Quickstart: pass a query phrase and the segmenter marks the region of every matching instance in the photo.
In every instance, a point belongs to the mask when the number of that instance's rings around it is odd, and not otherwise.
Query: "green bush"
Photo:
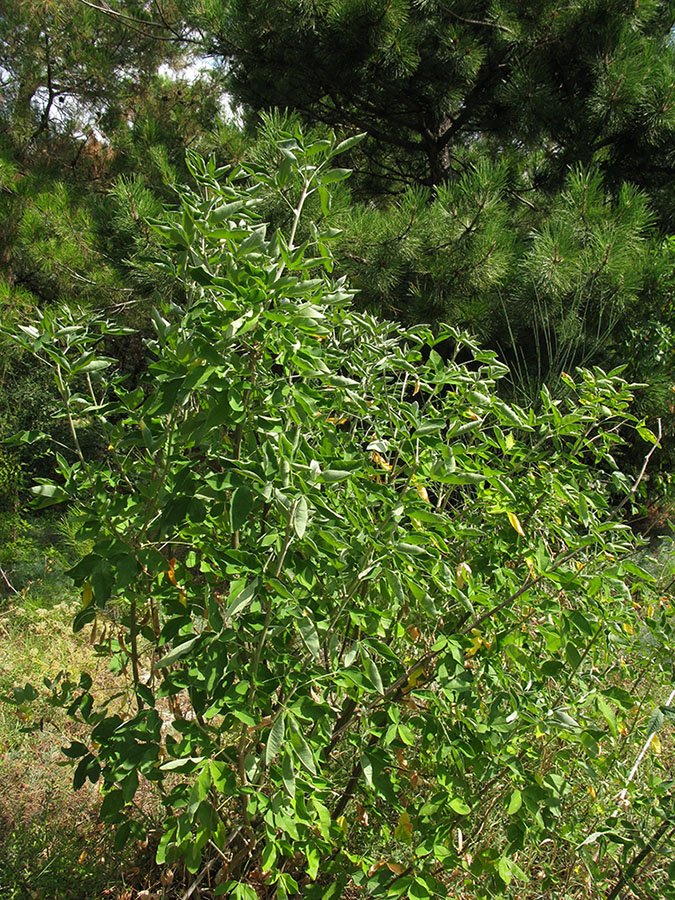
[[[101,782],[104,818],[118,825],[118,843],[143,836],[146,825],[133,811],[140,778],[155,785],[165,809],[157,860],[169,864],[181,857],[198,880],[217,872],[215,893],[254,900],[261,884],[270,896],[337,897],[349,880],[370,897],[522,896],[531,882],[533,895],[607,888],[630,867],[673,812],[667,779],[625,778],[624,760],[640,742],[651,695],[643,689],[640,714],[625,661],[649,676],[655,695],[670,669],[672,618],[668,603],[640,614],[652,578],[632,561],[634,541],[607,497],[632,491],[611,455],[633,423],[630,388],[616,372],[579,371],[558,400],[543,390],[537,413],[503,403],[495,390],[507,367],[454,329],[403,328],[351,310],[348,284],[331,278],[330,234],[317,222],[302,226],[310,240],[294,245],[306,198],[317,195],[327,211],[330,185],[349,175],[332,161],[346,146],[282,134],[276,173],[245,167],[226,172],[192,154],[188,160],[196,187],[181,189],[176,214],[154,226],[167,246],[161,266],[184,282],[187,304],[154,311],[156,335],[146,382],[131,391],[94,352],[110,324],[45,316],[17,338],[54,368],[76,447],[78,428],[98,424],[108,449],[105,462],[59,460],[60,480],[33,488],[44,503],[72,500],[79,506],[79,533],[92,548],[69,573],[83,591],[75,628],[95,622],[100,650],[129,682],[134,709],[94,700],[90,678],[56,680],[52,698],[90,726],[90,737],[65,751],[76,762],[75,783]],[[274,189],[294,213],[288,234],[270,232],[257,217],[258,198]],[[670,892],[661,866],[651,869],[651,884]],[[612,799],[622,785],[624,808]],[[658,440],[640,425],[645,441]]]

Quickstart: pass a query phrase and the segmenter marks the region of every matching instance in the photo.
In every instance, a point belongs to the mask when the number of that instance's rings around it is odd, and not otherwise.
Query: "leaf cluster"
[[[131,814],[141,778],[155,785],[166,811],[158,853],[160,863],[182,858],[198,878],[223,861],[216,893],[249,898],[255,878],[277,896],[338,896],[348,879],[373,897],[432,897],[475,886],[477,896],[502,896],[510,884],[540,877],[551,890],[558,876],[536,849],[550,840],[580,847],[579,861],[600,886],[612,876],[588,848],[585,786],[615,778],[620,719],[634,700],[615,680],[616,660],[629,647],[630,587],[647,590],[651,576],[630,561],[634,540],[610,505],[610,493],[631,490],[613,456],[631,422],[631,389],[615,371],[579,370],[556,399],[544,388],[537,413],[500,400],[496,387],[508,370],[496,357],[453,328],[400,327],[354,309],[348,283],[332,274],[331,232],[320,219],[300,224],[308,202],[329,212],[330,186],[349,175],[334,159],[351,145],[334,140],[305,140],[299,131],[282,134],[277,172],[246,165],[227,171],[193,153],[187,158],[195,187],[180,189],[176,213],[152,225],[167,250],[159,266],[182,283],[185,302],[156,308],[147,381],[128,387],[96,349],[111,325],[46,317],[20,330],[16,340],[52,367],[76,447],[83,422],[102,430],[108,450],[103,460],[59,461],[60,479],[33,489],[45,504],[68,500],[79,505],[79,533],[92,548],[69,573],[83,591],[75,628],[92,625],[101,652],[128,682],[133,708],[95,702],[90,678],[50,682],[54,700],[88,725],[89,736],[66,749],[76,764],[75,783],[101,782],[104,818],[118,825],[118,844],[143,835],[144,822]],[[275,190],[292,213],[288,230],[268,228],[259,211]],[[630,846],[632,825],[618,821],[603,834],[603,846]],[[659,618],[664,661],[671,643],[666,607]],[[658,824],[668,813],[664,802],[647,815]]]

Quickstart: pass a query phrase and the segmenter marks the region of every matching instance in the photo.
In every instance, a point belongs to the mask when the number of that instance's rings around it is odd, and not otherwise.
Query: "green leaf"
[[[62,748],[63,754],[69,758],[76,759],[86,755],[89,751],[87,746],[83,743],[79,741],[72,741],[70,745],[67,747]],[[19,689],[15,689],[15,697]],[[19,702],[23,702],[23,695],[19,701]]]
[[[608,703],[604,700],[602,696],[598,696],[596,699],[598,709],[604,718],[613,736],[617,737],[618,733],[616,717],[614,712]]]
[[[170,651],[154,664],[154,669],[160,669],[165,668],[171,665],[188,654],[202,638],[202,635],[197,635],[182,643]]]
[[[322,214],[326,217],[328,217],[330,213],[331,199],[329,191],[320,184],[318,187],[318,192]]]
[[[518,427],[522,427],[527,424],[527,418],[521,413],[508,405],[503,401],[498,398],[492,397],[492,405],[493,409],[501,413],[501,418],[510,424]]]
[[[97,358],[99,359],[93,359],[78,370],[85,373],[90,373],[102,370],[108,368],[112,364],[112,360]]]
[[[270,872],[274,865],[278,855],[277,846],[273,841],[269,840],[266,843],[261,856],[261,869],[263,873]]]
[[[170,760],[162,764],[161,767],[162,771],[175,771],[185,773],[191,773],[202,766],[204,762],[204,759],[200,757],[185,757],[181,758]]]
[[[292,745],[303,767],[311,774],[315,775],[317,771],[313,756],[309,746],[301,734],[296,733],[292,735]]]
[[[315,625],[307,615],[302,615],[294,621],[299,631],[303,641],[314,658],[318,660],[320,656],[320,643],[318,634]]]
[[[367,135],[367,132],[363,132],[356,135],[351,136],[345,139],[338,144],[333,151],[332,155],[338,155],[351,149],[365,139]]]
[[[292,756],[287,750],[283,755],[282,770],[282,779],[286,790],[291,797],[295,797],[296,787],[295,773]]]
[[[52,484],[39,484],[31,487],[31,491],[37,496],[39,507],[44,507],[64,502],[71,499],[67,492],[63,488],[58,485]]]
[[[476,472],[462,472],[443,476],[443,482],[450,484],[479,484],[487,480],[487,476]]]
[[[505,857],[501,857],[497,864],[497,871],[500,877],[507,885],[511,883],[512,877],[511,861]]]
[[[522,794],[519,789],[515,789],[511,795],[508,806],[507,811],[507,815],[514,815],[521,808],[522,804]]]
[[[282,711],[277,717],[269,733],[265,748],[264,759],[265,765],[269,765],[278,752],[283,742],[285,731],[285,718]]]
[[[374,688],[379,694],[384,695],[384,689],[382,679],[378,668],[375,662],[362,649],[362,656],[367,675]]]
[[[331,483],[343,481],[347,479],[353,474],[351,471],[334,469],[326,469],[321,476],[323,481],[326,482]]]
[[[317,848],[313,846],[309,846],[306,851],[307,865],[307,873],[311,881],[314,881],[317,877],[319,870],[320,858],[321,860],[320,854]]]
[[[459,798],[453,798],[448,804],[451,809],[455,812],[460,815],[468,815],[471,811],[470,807],[462,800]]]
[[[648,737],[658,732],[662,726],[665,718],[663,710],[657,707],[652,714],[649,721],[647,731],[647,737]]]
[[[606,697],[613,700],[626,710],[630,709],[636,704],[637,700],[625,689],[617,686],[613,686],[602,690],[602,694]]]
[[[257,892],[250,886],[239,882],[234,888],[231,895],[232,900],[259,900]]]
[[[293,527],[299,539],[303,538],[306,529],[308,518],[308,504],[304,496],[297,501],[293,517]]]
[[[554,710],[553,713],[555,719],[561,724],[566,727],[571,728],[579,728],[581,727],[579,723],[565,712],[561,710]]]
[[[353,170],[346,168],[337,168],[322,173],[320,174],[321,184],[324,185],[342,181],[348,178]]]
[[[121,790],[113,790],[105,794],[101,805],[100,812],[101,817],[105,820],[115,816],[124,808],[125,802],[123,794]]]
[[[45,440],[49,440],[51,439],[49,434],[43,432],[32,430],[31,430],[18,433],[2,441],[3,444],[7,446],[15,446],[21,443],[25,443],[29,444]]]
[[[641,438],[645,441],[653,445],[657,445],[659,441],[658,437],[650,429],[643,425],[637,425],[636,429]]]
[[[408,897],[412,900],[428,900],[432,895],[424,881],[419,878],[415,878],[408,887]]]
[[[373,768],[371,758],[364,752],[362,752],[360,758],[361,766],[366,782],[369,787],[373,787]]]
[[[230,604],[225,613],[225,618],[233,617],[243,611],[252,601],[255,595],[258,584],[258,578],[254,578],[246,587],[237,594]]]
[[[239,531],[246,521],[252,509],[253,503],[253,499],[251,491],[246,487],[239,487],[234,490],[231,500],[230,511],[231,529],[233,533]]]

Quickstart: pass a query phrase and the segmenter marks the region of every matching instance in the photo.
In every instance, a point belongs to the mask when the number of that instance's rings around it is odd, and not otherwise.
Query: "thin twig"
[[[200,884],[219,859],[219,857],[214,856],[208,861],[199,874],[193,881],[181,897],[181,900],[188,900],[198,888]]]
[[[623,798],[629,785],[637,773],[640,764],[653,740],[656,730],[653,730],[648,736],[628,776],[624,789],[620,792],[620,796]],[[666,708],[670,708],[672,703],[675,698],[675,690],[674,688],[664,706]]]
[[[658,429],[657,440],[646,455],[641,469],[633,485],[628,493],[624,498],[612,511],[608,519],[610,520],[615,517],[618,513],[635,494],[646,473],[646,471],[652,455],[660,445],[662,434],[662,422],[660,417],[658,420]]]
[[[672,823],[670,819],[666,819],[659,827],[655,833],[647,840],[645,845],[641,851],[633,857],[626,867],[621,873],[618,881],[606,896],[606,900],[613,900],[617,897],[627,881],[632,880],[636,873],[639,866],[646,857],[652,852],[656,850],[656,846]]]
[[[18,596],[19,592],[15,589],[9,581],[6,574],[0,566],[0,576],[7,586],[14,594]]]

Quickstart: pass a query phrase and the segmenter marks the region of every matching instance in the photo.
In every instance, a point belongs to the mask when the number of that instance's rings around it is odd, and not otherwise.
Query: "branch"
[[[659,842],[667,830],[672,824],[671,820],[666,819],[659,827],[655,833],[648,839],[643,849],[632,858],[624,871],[622,871],[618,881],[606,896],[606,900],[615,900],[618,896],[623,887],[628,880],[633,878],[636,873],[637,869],[649,853],[654,851],[658,842]]]
[[[648,736],[628,776],[624,789],[620,792],[619,796],[622,800],[624,798],[629,785],[637,773],[640,764],[652,742],[656,730],[653,730]],[[672,703],[675,698],[675,689],[673,689],[665,705],[666,708],[670,708]]]
[[[163,23],[133,17],[112,9],[109,7],[99,5],[88,0],[78,0],[78,2],[111,18],[125,22],[143,37],[153,40],[161,40],[171,42],[178,41],[184,43],[200,44],[200,42],[193,38],[179,34],[174,28]],[[169,30],[170,34],[150,33],[142,30],[137,26],[141,26],[165,30]]]
[[[30,147],[40,134],[46,130],[48,126],[51,109],[56,92],[53,83],[53,76],[50,51],[49,33],[45,32],[45,57],[47,68],[47,84],[48,96],[46,105],[41,116],[40,122],[37,128],[31,136],[27,146]]]
[[[450,16],[464,23],[494,28],[509,34],[515,37],[514,31],[506,26],[495,22],[490,22],[466,18],[450,10],[447,10]]]
[[[19,593],[12,585],[9,581],[6,574],[4,570],[0,566],[0,576],[7,586],[15,595],[19,595]]]
[[[660,417],[658,420],[658,427],[657,442],[654,444],[646,455],[641,469],[633,485],[628,493],[624,498],[612,511],[608,520],[613,519],[618,513],[635,494],[646,473],[647,468],[651,458],[656,449],[660,447],[660,443],[662,436],[662,422]]]

